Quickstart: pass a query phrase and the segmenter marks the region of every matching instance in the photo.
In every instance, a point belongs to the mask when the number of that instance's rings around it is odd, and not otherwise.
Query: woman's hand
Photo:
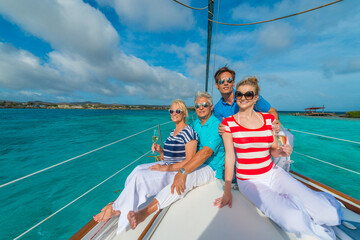
[[[158,164],[154,165],[153,165],[149,167],[150,170],[155,171],[167,171],[167,167],[169,166]]]
[[[233,207],[232,206],[232,194],[231,192],[226,194],[224,192],[223,196],[215,200],[213,205],[216,207],[221,208],[227,205],[229,205],[229,208]]]
[[[286,145],[280,146],[279,149],[279,153],[281,157],[285,157],[290,156],[293,150],[291,146],[292,145],[287,144]]]
[[[155,150],[157,152],[160,153],[161,153],[161,148],[159,144],[155,143],[153,143],[152,148],[151,147],[153,154]]]

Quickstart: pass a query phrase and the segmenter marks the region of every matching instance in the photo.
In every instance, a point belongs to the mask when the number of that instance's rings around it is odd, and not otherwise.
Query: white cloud
[[[111,5],[116,11],[121,22],[133,28],[151,31],[161,31],[182,29],[183,30],[190,30],[194,25],[195,21],[191,11],[173,1],[165,0],[115,0],[111,1],[97,0],[100,4],[105,5],[103,4]]]
[[[110,23],[101,12],[80,1],[34,1],[21,3],[14,1],[0,3],[0,13],[2,14],[28,32],[51,44],[54,50],[43,60],[28,51],[15,48],[8,44],[0,43],[0,87],[11,89],[40,90],[46,93],[52,93],[56,95],[65,95],[71,92],[76,95],[77,92],[87,92],[95,94],[116,97],[124,94],[133,96],[138,95],[161,99],[172,99],[176,97],[193,97],[195,89],[192,80],[178,73],[161,67],[151,66],[143,60],[134,56],[124,54],[118,47],[119,36]]]
[[[257,40],[261,47],[266,51],[272,51],[272,52],[284,50],[290,47],[292,43],[292,29],[289,23],[275,23],[270,25],[266,25],[259,30]]]
[[[101,12],[78,0],[62,0],[34,0],[32,1],[2,1],[0,4],[0,12],[7,18],[14,22],[26,31],[51,44],[51,46],[59,51],[71,53],[75,52],[92,61],[98,62],[111,59],[112,54],[112,50],[116,47],[119,42],[119,37],[117,33],[110,23]]]
[[[19,90],[23,88],[31,89],[34,87],[40,89],[45,89],[51,85],[47,82],[60,77],[59,73],[53,69],[41,64],[41,61],[37,57],[32,54],[28,52],[23,50],[19,50],[7,44],[0,43],[0,81],[1,87],[4,87],[12,89],[17,89]],[[53,87],[62,87],[55,83]]]
[[[324,62],[323,67],[324,75],[327,77],[331,78],[335,74],[339,75],[344,74],[359,73],[360,71],[360,57],[356,58],[352,57],[348,57],[340,59],[336,58],[329,59]]]

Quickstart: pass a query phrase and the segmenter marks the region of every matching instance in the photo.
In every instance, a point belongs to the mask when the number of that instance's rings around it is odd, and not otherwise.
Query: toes
[[[135,229],[137,224],[136,223],[135,213],[134,211],[130,211],[128,214],[128,220],[131,228],[134,229]]]
[[[93,216],[94,221],[99,222],[101,221],[101,217],[99,216],[100,214],[101,213],[98,214]]]

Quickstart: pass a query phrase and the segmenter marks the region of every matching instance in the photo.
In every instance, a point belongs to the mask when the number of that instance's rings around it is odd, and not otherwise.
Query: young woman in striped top
[[[139,211],[139,206],[147,201],[150,197],[155,196],[152,202],[156,204],[152,207],[157,207],[156,200],[157,195],[161,190],[172,182],[178,170],[184,166],[196,153],[198,136],[194,130],[186,124],[185,120],[188,115],[187,109],[185,104],[182,100],[178,99],[172,102],[169,112],[172,120],[175,124],[175,128],[171,133],[165,144],[163,149],[157,144],[152,144],[152,149],[162,154],[164,161],[160,164],[156,163],[142,164],[135,168],[126,179],[125,186],[120,195],[114,202],[110,203],[101,210],[101,212],[94,216],[94,220],[98,222],[105,221],[114,216],[119,215],[117,234],[121,232],[130,224],[130,228],[135,228],[138,223],[141,222],[146,214]]]
[[[232,206],[231,184],[234,171],[235,154],[236,156],[236,174],[238,186],[242,194],[254,204],[266,215],[286,231],[294,233],[299,236],[303,234],[314,235],[321,239],[337,239],[331,227],[340,224],[342,215],[340,204],[330,194],[313,191],[293,178],[281,168],[276,166],[272,161],[271,157],[287,156],[291,154],[292,148],[288,145],[278,147],[276,139],[273,135],[271,126],[275,118],[272,114],[255,112],[254,107],[259,95],[258,81],[254,76],[240,81],[236,87],[236,101],[240,109],[238,113],[223,120],[225,127],[223,138],[225,149],[225,186],[223,196],[215,200],[214,205],[220,208],[227,205]]]

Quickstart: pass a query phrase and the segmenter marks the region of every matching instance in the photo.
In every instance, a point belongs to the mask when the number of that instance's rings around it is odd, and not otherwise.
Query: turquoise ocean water
[[[162,123],[170,122],[168,111],[136,110],[83,110],[17,109],[0,109],[0,185],[23,176],[77,156]],[[57,211],[150,150],[152,130],[148,130],[135,136],[28,178],[4,187],[0,189],[0,215],[3,219],[0,229],[0,239],[13,239],[44,219]],[[84,225],[107,203],[114,200],[118,195],[115,191],[122,189],[126,177],[137,164],[154,161],[149,157],[144,157],[115,176],[23,236],[22,239],[67,239]],[[295,151],[356,171],[360,173],[360,144],[342,142],[292,131],[295,137]],[[360,175],[353,173],[310,159],[294,152],[291,157],[294,161],[292,169],[360,200]],[[282,114],[280,118],[285,127],[292,129],[360,142],[360,121],[351,119],[299,117]],[[161,126],[163,140],[167,137],[174,125],[171,123]]]

